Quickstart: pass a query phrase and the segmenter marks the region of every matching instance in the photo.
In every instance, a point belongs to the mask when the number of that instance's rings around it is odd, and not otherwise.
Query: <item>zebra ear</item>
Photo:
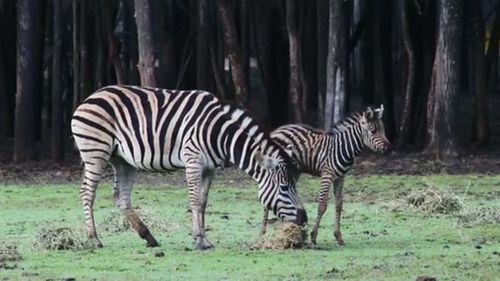
[[[380,108],[374,109],[374,111],[377,115],[378,120],[379,119],[382,119],[383,114],[384,110],[384,107],[382,103],[380,106]]]
[[[374,113],[371,108],[372,107],[367,107],[363,114],[365,118],[369,120],[373,118]]]
[[[261,167],[268,170],[271,169],[275,168],[277,165],[276,161],[274,158],[264,155],[259,151],[257,152],[256,153],[255,158]]]
[[[285,151],[289,157],[292,157],[293,152],[293,148],[292,144],[288,144],[285,150]]]

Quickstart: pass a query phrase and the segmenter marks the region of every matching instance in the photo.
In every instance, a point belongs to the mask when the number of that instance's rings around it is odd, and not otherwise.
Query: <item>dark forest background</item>
[[[49,154],[54,161],[62,161],[66,152],[73,150],[69,127],[72,112],[85,98],[98,88],[112,84],[132,84],[177,89],[201,89],[213,92],[222,99],[244,106],[269,130],[285,123],[304,123],[326,129],[348,113],[369,104],[385,104],[384,122],[388,136],[399,152],[418,151],[439,158],[454,157],[464,152],[498,148],[500,144],[500,114],[496,108],[500,103],[497,89],[500,24],[500,6],[497,0],[470,1],[460,0],[233,0],[0,0],[0,138],[14,145],[0,147],[14,162],[22,162]]]

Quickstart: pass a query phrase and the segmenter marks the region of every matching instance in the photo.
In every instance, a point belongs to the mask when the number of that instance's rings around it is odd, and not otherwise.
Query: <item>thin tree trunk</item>
[[[0,3],[2,6],[2,15],[1,36],[3,52],[4,82],[6,104],[5,102],[6,109],[5,113],[7,125],[5,128],[6,136],[10,137],[14,137],[16,98],[16,92],[17,75],[16,71],[7,71],[10,69],[15,69],[16,67],[18,55],[17,54],[17,48],[16,44],[17,40],[17,32],[16,28],[11,28],[17,24],[17,18],[16,1],[3,1]]]
[[[34,110],[33,117],[35,141],[40,141],[42,132],[42,102],[43,98],[44,64],[45,30],[44,26],[45,22],[45,10],[46,0],[39,0],[31,3],[35,6],[36,11],[35,16],[35,47],[32,51],[34,52],[34,69],[35,76],[34,85],[34,95],[33,106]]]
[[[431,113],[428,128],[429,142],[426,148],[426,152],[433,155],[437,158],[443,158],[457,155],[457,130],[456,126],[458,94],[460,87],[460,39],[462,31],[462,10],[463,2],[454,0],[441,0],[439,3],[439,19],[438,36],[436,52],[434,63],[434,73],[435,73],[432,90],[434,98],[429,99],[428,109]]]
[[[15,135],[14,133],[14,162],[21,162],[26,160],[32,156],[35,142],[33,117],[34,113],[33,103],[35,74],[34,59],[33,51],[35,47],[35,21],[36,7],[32,1],[26,0],[18,0],[18,7],[17,44],[17,83],[16,106]]]
[[[412,43],[411,38],[408,14],[409,5],[409,1],[403,1],[401,5],[401,13],[400,11],[401,19],[404,47],[407,57],[407,72],[406,87],[403,102],[403,107],[400,120],[398,146],[399,149],[403,149],[409,140],[410,132],[412,129],[410,126],[410,119],[413,100],[415,81],[415,55]]]
[[[318,0],[317,5],[317,65],[317,77],[318,91],[317,95],[318,97],[318,108],[317,112],[319,112],[317,126],[320,127],[327,127],[324,124],[325,117],[323,113],[324,113],[326,88],[326,71],[327,67],[328,45],[328,15],[329,5],[327,0]]]
[[[124,84],[124,70],[122,65],[118,56],[119,48],[118,41],[113,32],[114,26],[113,17],[110,6],[111,2],[104,1],[100,2],[100,13],[98,12],[101,15],[102,21],[101,21],[107,43],[108,43],[107,54],[108,52],[108,64],[112,63],[116,79],[117,84]],[[112,77],[108,76],[108,80]]]
[[[210,70],[210,59],[209,61],[210,52],[209,48],[207,44],[209,40],[209,30],[208,7],[208,0],[197,0],[197,23],[196,62],[197,66],[196,69],[196,80],[197,88],[209,91],[212,89],[211,81]]]
[[[249,33],[250,32],[249,25],[249,5],[251,0],[242,0],[239,4],[239,20],[240,32],[239,32],[241,51],[241,56],[242,72],[244,83],[247,87],[250,94],[251,91],[250,86],[250,56]],[[250,106],[250,99],[251,95],[248,93],[246,104]]]
[[[343,0],[331,0],[329,10],[330,11],[329,18],[329,42],[327,66],[327,79],[326,98],[324,115],[325,119],[324,129],[329,130],[337,122],[345,116],[347,83],[346,76],[348,70],[347,49],[348,37],[346,25],[346,14]]]
[[[6,91],[4,75],[5,71],[4,70],[4,59],[3,44],[0,44],[0,137],[7,137],[9,134],[8,130],[9,126],[9,122],[8,109],[9,104],[8,100],[9,100],[8,94]],[[2,19],[0,14],[0,25],[3,25]],[[4,39],[0,37],[0,41]]]
[[[52,160],[57,161],[61,161],[64,155],[63,132],[63,119],[62,100],[61,69],[62,63],[61,59],[62,53],[62,22],[63,24],[62,15],[63,17],[62,8],[62,0],[53,0],[53,42],[52,81],[52,121],[51,146]]]
[[[474,127],[475,135],[474,139],[476,147],[484,147],[488,145],[489,137],[488,91],[485,56],[485,45],[484,43],[485,33],[482,13],[480,4],[475,4],[469,5],[471,9],[472,15],[471,22],[472,20],[473,41],[471,46],[473,54],[474,67],[469,70],[474,72],[475,104],[475,123]]]
[[[73,47],[72,45],[73,65],[73,103],[72,108],[74,112],[80,103],[80,62],[79,49],[80,27],[79,25],[80,21],[78,10],[79,8],[79,0],[74,0],[72,3],[72,29],[73,27],[72,34],[72,41]]]
[[[157,83],[155,75],[155,67],[156,57],[153,38],[152,17],[151,5],[149,0],[135,0],[135,8],[138,39],[139,61],[137,66],[140,74],[141,81],[141,85],[145,86],[156,87]]]
[[[208,36],[210,56],[210,62],[212,69],[212,73],[213,73],[217,91],[215,92],[224,99],[227,99],[226,93],[224,73],[224,66],[219,64],[219,49],[223,48],[223,44],[219,44],[218,35],[218,23],[217,19],[210,21],[209,19],[209,36]]]
[[[79,92],[80,96],[80,100],[79,103],[89,95],[90,95],[91,89],[90,83],[91,83],[90,67],[89,48],[89,43],[88,36],[89,30],[88,11],[87,13],[88,5],[89,0],[82,0],[80,3],[80,26],[79,35],[80,35],[78,48],[80,52],[80,79],[79,77],[80,84],[80,88]]]
[[[298,4],[296,0],[287,0],[286,5],[286,14],[288,34],[289,44],[289,59],[290,67],[289,90],[289,94],[291,103],[292,115],[291,119],[296,123],[304,123],[304,113],[302,109],[303,90],[303,86],[301,82],[301,77],[303,74],[301,58],[301,38],[299,38],[298,23],[299,14],[297,11],[297,6]]]
[[[248,85],[246,85],[242,66],[240,48],[238,42],[238,35],[236,29],[234,15],[234,11],[230,0],[220,0],[218,10],[219,16],[222,22],[224,39],[231,69],[231,74],[235,88],[236,98],[236,103],[243,106],[246,104],[248,93]]]

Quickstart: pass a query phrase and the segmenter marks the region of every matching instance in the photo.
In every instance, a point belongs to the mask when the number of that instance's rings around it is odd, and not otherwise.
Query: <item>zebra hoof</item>
[[[336,240],[338,245],[340,246],[344,246],[345,244],[342,238],[342,236],[340,232],[334,232],[334,236]]]
[[[316,245],[317,233],[318,235],[317,231],[314,231],[314,230],[310,233],[311,243],[314,245]]]
[[[103,248],[103,245],[101,241],[97,238],[89,238],[89,243],[93,246],[97,248]]]
[[[146,243],[146,247],[158,247],[159,245],[159,243],[155,240],[151,241],[149,241]]]
[[[213,248],[214,247],[212,243],[205,239],[198,241],[197,245],[195,249],[198,250],[202,251]]]

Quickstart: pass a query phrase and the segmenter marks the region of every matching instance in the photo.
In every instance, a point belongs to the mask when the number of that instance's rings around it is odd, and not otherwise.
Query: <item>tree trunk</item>
[[[404,46],[407,58],[407,72],[406,87],[403,100],[403,107],[400,122],[399,130],[398,149],[403,149],[406,144],[409,140],[410,132],[413,128],[410,127],[410,119],[412,107],[415,82],[415,55],[411,39],[410,27],[409,24],[408,12],[410,1],[403,1],[401,4],[401,13],[400,11]]]
[[[438,159],[457,155],[457,130],[456,126],[457,116],[458,95],[460,88],[460,40],[462,32],[462,9],[463,1],[449,0],[441,0],[439,3],[439,20],[438,35],[435,59],[434,60],[434,74],[431,89],[434,97],[429,99],[428,108],[430,117],[428,131],[429,142],[426,148],[426,152],[433,155]]]
[[[17,44],[17,83],[16,106],[15,135],[14,133],[14,162],[21,162],[32,157],[34,144],[34,124],[33,120],[34,112],[33,104],[35,75],[34,58],[33,52],[35,45],[35,21],[36,7],[32,1],[26,0],[18,0],[18,7]]]
[[[324,117],[324,128],[329,131],[333,125],[344,117],[345,114],[347,90],[347,82],[346,77],[349,70],[347,46],[348,38],[346,23],[347,25],[345,4],[343,0],[331,0],[329,10],[329,41],[327,65],[327,82],[325,106]]]
[[[74,112],[80,103],[80,63],[79,48],[80,28],[79,24],[80,20],[78,12],[79,6],[78,8],[79,2],[78,0],[74,0],[72,3],[72,41],[73,47],[72,45],[73,65],[73,103],[72,108]]]
[[[53,0],[53,46],[52,75],[52,122],[51,145],[52,161],[61,161],[64,155],[63,132],[63,121],[62,98],[61,71],[62,61],[61,62],[62,50],[62,36],[63,24],[62,15],[63,17],[62,8],[62,0]]]
[[[8,114],[9,100],[8,94],[6,91],[4,73],[5,73],[4,66],[4,59],[3,44],[0,44],[0,137],[7,137],[9,134],[8,130],[9,126],[9,118]],[[0,25],[3,25],[2,19],[0,14]],[[4,40],[1,37],[0,40]]]
[[[196,80],[197,88],[209,91],[212,90],[210,70],[210,63],[209,59],[210,53],[209,46],[207,46],[209,39],[209,31],[208,8],[208,0],[197,0],[198,4],[197,9],[197,40],[196,44],[197,50],[196,55],[197,53],[196,61],[197,65],[196,70]]]
[[[292,116],[291,120],[296,123],[304,123],[304,113],[302,108],[303,90],[303,86],[301,82],[301,77],[303,73],[301,57],[301,38],[299,37],[298,24],[299,13],[297,11],[297,6],[298,4],[296,0],[287,0],[286,5],[286,16],[289,44],[289,58],[290,68],[289,89],[289,93],[291,105]]]
[[[246,102],[249,107],[250,105],[251,90],[250,85],[250,56],[249,33],[250,32],[249,25],[249,14],[250,0],[242,0],[239,4],[239,23],[240,29],[239,29],[241,52],[242,73],[243,77],[244,83],[248,88],[248,93]]]
[[[89,33],[89,26],[90,22],[88,20],[88,0],[82,0],[80,3],[80,26],[79,35],[80,35],[78,48],[80,52],[80,79],[79,77],[80,85],[80,99],[79,103],[85,99],[91,92],[91,85],[90,87],[91,79],[90,70],[89,45],[88,35]]]
[[[475,91],[474,130],[475,132],[474,137],[475,147],[484,147],[488,145],[489,137],[489,126],[488,91],[485,56],[485,46],[484,41],[485,35],[484,25],[481,7],[478,3],[473,4],[468,7],[470,7],[472,15],[471,20],[472,24],[473,40],[471,44],[474,67],[469,70],[473,72],[474,80],[473,78],[474,84],[469,87],[474,87]]]
[[[114,24],[112,12],[111,2],[103,1],[99,1],[100,13],[98,12],[101,15],[103,28],[105,37],[108,45],[107,48],[108,65],[112,63],[117,84],[124,84],[124,70],[122,65],[118,56],[119,50],[119,46],[118,41],[113,31],[114,29]],[[108,75],[108,80],[112,77]]]
[[[155,64],[157,59],[156,57],[153,38],[152,17],[151,4],[149,0],[135,0],[135,5],[136,19],[138,38],[139,61],[137,66],[140,74],[141,85],[144,86],[156,87],[157,83],[155,75]]]
[[[5,92],[1,93],[0,94],[5,96],[5,106],[6,111],[3,111],[6,119],[5,135],[9,137],[14,137],[16,98],[16,89],[17,75],[16,71],[7,71],[10,69],[15,70],[18,56],[16,52],[17,52],[16,40],[17,32],[16,28],[11,28],[17,24],[17,20],[16,1],[2,1],[1,4],[2,13],[1,18],[2,23],[0,27],[3,53],[4,83]]]
[[[326,71],[327,67],[328,45],[328,39],[329,35],[328,28],[328,17],[329,5],[327,0],[319,0],[317,3],[317,66],[317,74],[318,94],[317,92],[318,100],[318,105],[317,112],[319,112],[318,116],[317,127],[325,127],[324,124],[325,117],[323,113],[325,105],[326,85]]]
[[[361,53],[362,61],[362,75],[361,84],[362,102],[364,105],[373,104],[375,100],[374,93],[373,89],[375,88],[374,75],[373,49],[374,23],[374,15],[373,17],[374,6],[379,4],[374,1],[365,1],[364,6],[365,12],[364,16],[366,25],[362,37]]]
[[[42,111],[43,89],[43,85],[44,79],[43,75],[44,69],[44,64],[45,30],[44,26],[45,22],[45,10],[46,1],[42,0],[32,2],[35,7],[35,46],[33,50],[34,62],[34,68],[35,78],[33,87],[34,91],[33,109],[34,109],[33,117],[35,141],[40,141],[42,132]]]
[[[238,36],[235,24],[234,11],[230,0],[220,0],[218,10],[221,21],[222,22],[224,39],[231,69],[231,74],[235,88],[236,98],[236,103],[242,106],[246,105],[248,94],[248,86],[245,82],[241,58],[240,48],[238,42]]]

